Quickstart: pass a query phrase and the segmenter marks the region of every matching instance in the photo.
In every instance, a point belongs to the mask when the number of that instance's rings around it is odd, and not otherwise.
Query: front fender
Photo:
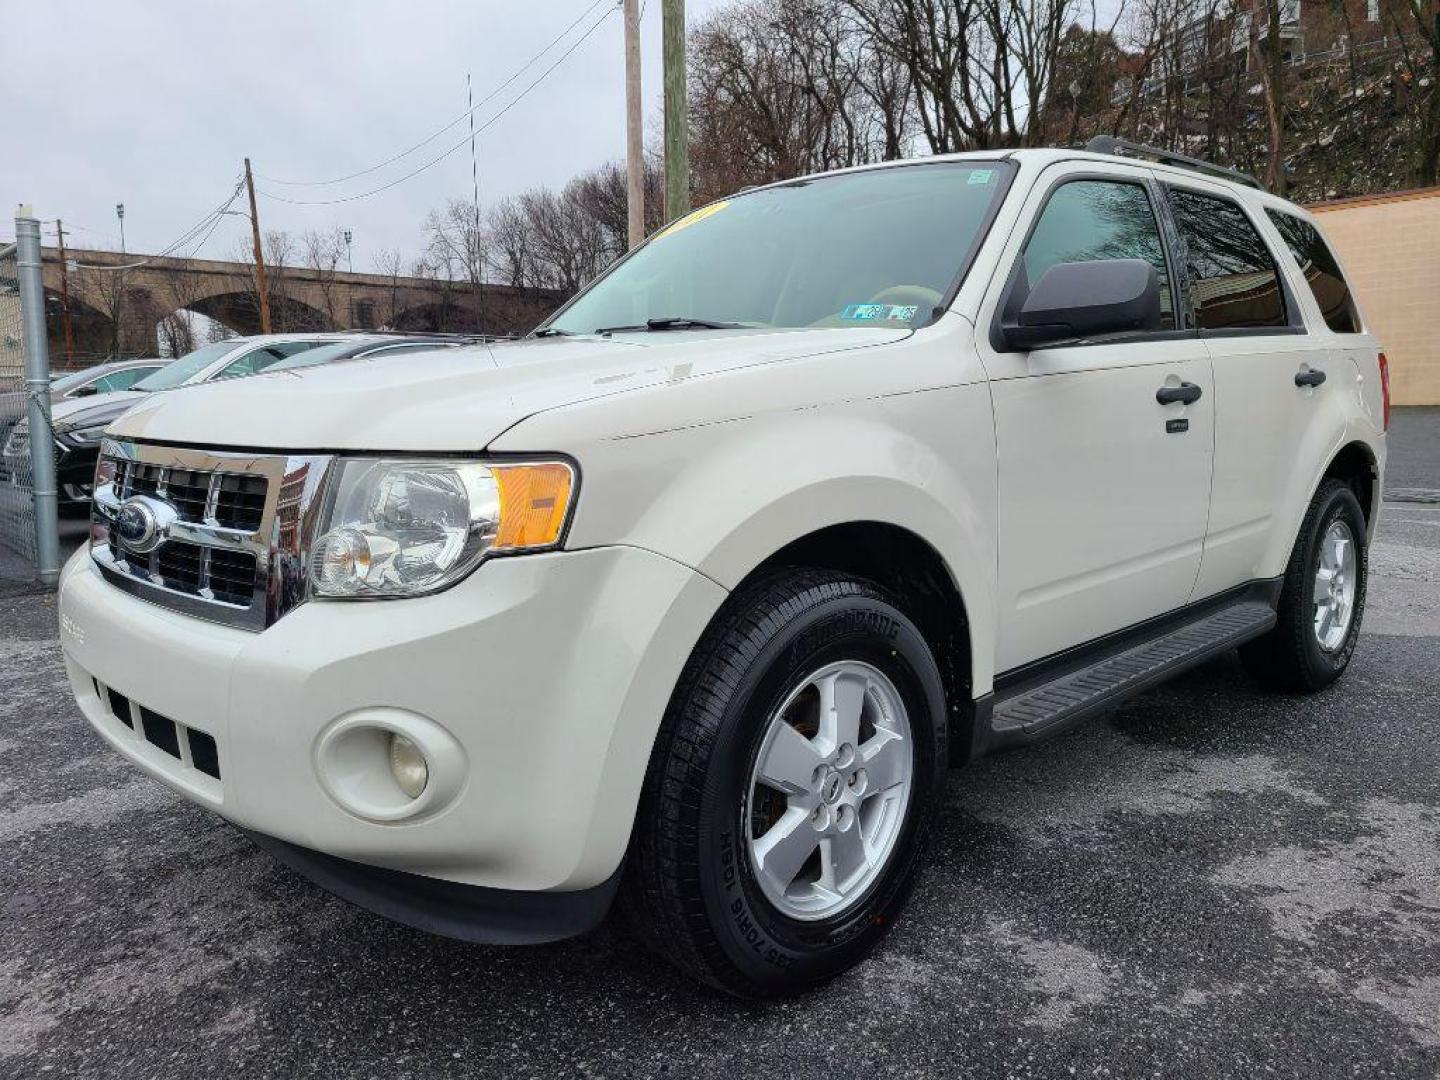
[[[565,447],[581,464],[582,492],[566,546],[574,548],[619,543],[649,549],[692,567],[729,590],[785,545],[827,526],[878,520],[905,528],[930,544],[945,559],[971,622],[973,692],[985,694],[994,682],[993,657],[996,491],[993,420],[987,386],[972,383],[810,407],[770,410],[633,437],[596,439]],[[516,450],[545,437],[522,427],[516,434]]]

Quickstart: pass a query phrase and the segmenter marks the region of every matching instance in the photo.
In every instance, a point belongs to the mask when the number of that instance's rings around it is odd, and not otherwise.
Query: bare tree
[[[171,357],[183,356],[198,346],[194,330],[192,306],[198,301],[204,286],[203,280],[188,260],[183,260],[167,273],[164,294],[166,313],[157,323],[157,334],[162,350],[166,350]]]
[[[1254,8],[1249,21],[1249,49],[1253,65],[1260,73],[1264,96],[1267,142],[1265,184],[1271,191],[1281,196],[1285,194],[1287,181],[1284,163],[1285,141],[1285,102],[1286,76],[1281,41],[1281,0],[1254,0]],[[1263,16],[1263,41],[1259,21]]]
[[[79,295],[86,297],[108,322],[109,338],[106,346],[109,357],[122,357],[124,340],[123,325],[128,314],[129,282],[129,271],[81,265],[72,277],[72,286]]]
[[[325,231],[308,230],[302,237],[303,265],[310,273],[319,290],[328,324],[327,329],[338,329],[349,323],[348,312],[342,320],[339,308],[340,301],[337,277],[339,264],[345,257],[346,247],[343,230],[338,227]]]
[[[1418,57],[1406,49],[1407,63],[1412,73],[1411,81],[1417,86],[1427,86],[1418,127],[1418,146],[1416,178],[1419,183],[1429,185],[1440,183],[1440,0],[1402,0],[1403,7],[1421,44]]]
[[[267,291],[273,331],[284,332],[301,328],[300,305],[291,299],[288,289],[290,274],[295,261],[296,245],[292,236],[283,230],[271,230],[264,233],[262,250],[265,261]],[[237,244],[232,258],[246,268],[235,281],[236,292],[240,295],[242,306],[252,325],[259,326],[259,291],[251,242],[247,240]]]
[[[396,248],[378,251],[373,259],[376,272],[387,279],[383,302],[379,315],[380,327],[387,329],[395,329],[400,312],[400,280],[403,275],[404,261],[400,251]]]
[[[902,155],[907,149],[911,115],[908,72],[891,51],[879,48],[844,0],[739,0],[716,11],[690,33],[690,119],[695,132],[692,165],[700,201],[727,194],[743,186]]]

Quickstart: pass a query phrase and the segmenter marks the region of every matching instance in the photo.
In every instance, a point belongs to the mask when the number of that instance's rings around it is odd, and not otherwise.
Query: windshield
[[[182,385],[209,365],[243,344],[242,340],[231,339],[206,345],[189,353],[134,384],[130,389],[144,392],[170,389]]]
[[[684,320],[761,327],[917,326],[930,321],[965,268],[973,246],[1008,183],[1011,166],[998,160],[901,166],[798,181],[711,203],[671,225],[590,287],[547,325],[553,331],[586,334],[613,328],[645,327],[648,320],[662,321],[648,329],[692,329]]]

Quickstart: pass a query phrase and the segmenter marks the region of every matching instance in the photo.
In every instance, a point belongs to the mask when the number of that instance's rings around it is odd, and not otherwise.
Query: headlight
[[[312,550],[309,581],[312,596],[344,598],[390,598],[420,595],[445,588],[469,574],[488,554],[541,550],[557,545],[567,518],[574,485],[574,471],[567,462],[489,463],[462,461],[340,459],[338,465],[329,512]]]
[[[96,425],[57,432],[57,438],[66,444],[71,446],[86,448],[97,445],[103,440],[106,424],[101,423]]]

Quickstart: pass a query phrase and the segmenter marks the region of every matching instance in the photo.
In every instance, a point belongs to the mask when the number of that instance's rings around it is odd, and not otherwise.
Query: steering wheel
[[[913,285],[893,285],[870,299],[869,304],[886,304],[898,306],[914,305],[928,316],[929,312],[943,303],[943,295],[927,286]]]

